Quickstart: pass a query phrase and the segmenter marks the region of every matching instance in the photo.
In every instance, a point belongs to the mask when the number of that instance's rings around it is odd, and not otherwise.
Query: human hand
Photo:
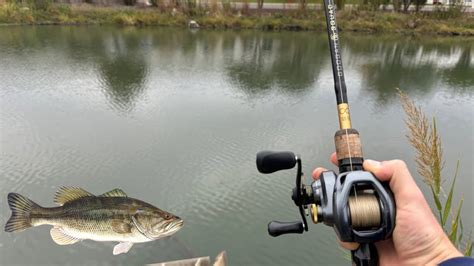
[[[375,243],[379,256],[379,265],[434,265],[450,258],[463,256],[452,244],[437,221],[432,212],[421,191],[413,179],[405,163],[400,160],[385,161],[381,162],[370,160],[365,160],[363,166],[365,170],[370,172],[381,181],[387,181],[394,195],[396,206],[396,220],[392,238]],[[313,171],[312,176],[316,181],[323,172],[328,170],[324,168],[319,167]],[[353,250],[359,247],[357,243],[340,242],[344,248]],[[331,154],[331,162],[337,166],[336,153]]]

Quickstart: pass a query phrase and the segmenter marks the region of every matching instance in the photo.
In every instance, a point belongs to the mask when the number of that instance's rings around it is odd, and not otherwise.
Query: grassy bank
[[[270,13],[259,13],[248,9],[236,10],[228,7],[223,10],[215,8],[204,9],[200,8],[174,10],[170,8],[148,8],[144,9],[125,7],[98,7],[86,5],[79,6],[59,5],[52,5],[45,9],[41,10],[9,4],[0,6],[0,24],[54,24],[65,25],[88,24],[115,24],[127,26],[175,26],[186,27],[189,20],[196,20],[202,28],[237,29],[288,30],[306,30],[325,31],[325,25],[324,16],[322,10],[286,10]],[[444,18],[437,13],[411,14],[353,10],[351,11],[339,11],[338,16],[338,24],[342,31],[354,31],[379,33],[429,34],[474,36],[474,17],[466,14],[454,17],[448,16]]]

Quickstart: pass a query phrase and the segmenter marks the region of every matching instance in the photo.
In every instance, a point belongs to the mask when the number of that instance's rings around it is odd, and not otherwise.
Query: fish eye
[[[165,214],[164,217],[166,220],[170,219],[171,217],[171,215],[169,214]]]

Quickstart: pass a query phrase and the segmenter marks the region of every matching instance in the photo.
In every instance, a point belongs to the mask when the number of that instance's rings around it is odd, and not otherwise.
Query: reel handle
[[[283,234],[302,234],[304,230],[304,226],[302,222],[299,221],[295,222],[283,222],[273,221],[268,224],[268,232],[271,236],[276,237]]]
[[[257,153],[256,162],[257,168],[260,173],[267,174],[282,170],[289,169],[293,168],[296,164],[297,160],[295,154],[291,152],[287,151],[280,152],[268,151],[261,151]]]

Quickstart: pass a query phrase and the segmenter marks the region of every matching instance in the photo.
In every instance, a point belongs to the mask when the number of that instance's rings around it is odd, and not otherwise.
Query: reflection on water
[[[11,191],[34,196],[40,205],[51,205],[51,191],[60,186],[93,187],[95,192],[120,187],[129,193],[179,215],[187,223],[174,239],[164,239],[134,248],[125,256],[115,257],[110,254],[111,244],[84,241],[71,247],[58,247],[50,240],[48,228],[40,227],[27,233],[11,234],[0,232],[0,264],[97,264],[132,265],[174,260],[192,256],[213,256],[226,249],[231,265],[278,265],[347,264],[336,243],[333,229],[322,226],[311,226],[310,232],[302,236],[287,236],[275,239],[267,236],[266,225],[271,219],[290,220],[299,217],[288,196],[294,178],[283,172],[266,179],[256,172],[254,154],[261,149],[283,149],[296,151],[305,158],[304,171],[309,172],[317,165],[325,165],[333,148],[332,137],[337,127],[333,82],[326,35],[316,33],[204,31],[192,32],[182,29],[91,27],[2,27],[0,31],[0,204],[0,224],[6,223],[9,214],[5,195]],[[354,124],[360,132],[367,157],[383,159],[404,158],[413,170],[413,153],[404,136],[403,114],[394,90],[400,87],[424,106],[427,112],[437,115],[447,160],[446,177],[454,173],[453,161],[461,160],[460,176],[472,176],[473,111],[474,65],[472,39],[419,39],[402,36],[371,36],[343,35],[341,48]],[[459,192],[464,194],[464,202],[472,204],[472,178],[459,178]],[[472,217],[465,217],[462,224],[468,229],[473,223]]]
[[[104,57],[99,59],[98,66],[98,70],[104,84],[104,89],[114,106],[121,110],[126,110],[130,108],[143,90],[147,74],[147,67],[145,51],[141,50],[141,38],[135,34],[128,34],[123,34],[113,33],[111,37],[105,40],[103,44],[103,51]]]
[[[291,93],[299,92],[310,89],[314,83],[318,78],[319,73],[328,59],[325,52],[326,42],[323,35],[304,35],[300,34],[286,33],[285,35],[281,34],[241,34],[235,41],[234,47],[231,47],[234,55],[227,63],[227,73],[234,82],[237,82],[240,88],[251,96],[257,94],[276,88]]]
[[[471,45],[470,50],[468,47],[465,49],[459,49],[459,58],[452,68],[447,67],[446,71],[443,74],[443,79],[454,87],[458,87],[467,89],[474,85],[474,77],[473,73],[474,57],[473,55],[474,51],[474,45]]]
[[[355,56],[359,62],[363,62],[361,70],[365,88],[371,92],[376,94],[379,101],[389,101],[392,96],[396,95],[394,88],[399,88],[417,92],[417,94],[424,94],[436,88],[439,82],[445,82],[457,90],[468,89],[474,87],[474,58],[470,57],[474,46],[471,41],[456,42],[455,46],[451,41],[443,39],[435,40],[416,39],[398,40],[391,39],[375,42],[372,37],[359,38],[355,41],[351,41],[355,38],[348,37],[349,44],[356,44],[350,48],[351,54]]]
[[[275,88],[283,92],[292,93],[314,88],[314,83],[318,80],[321,70],[330,63],[327,54],[327,42],[325,34],[270,33],[242,32],[238,34],[223,32],[200,32],[194,33],[166,30],[154,30],[110,29],[103,31],[96,28],[60,29],[61,34],[48,35],[44,28],[18,32],[7,32],[0,41],[4,47],[18,46],[11,51],[18,56],[25,56],[24,50],[58,49],[73,60],[93,63],[112,106],[123,111],[130,108],[146,87],[146,80],[149,73],[150,53],[159,54],[164,63],[178,59],[193,67],[206,68],[210,65],[221,64],[227,76],[243,91],[248,94],[259,94]],[[456,89],[468,89],[474,87],[474,59],[471,54],[474,49],[473,41],[469,39],[459,41],[447,39],[425,39],[388,37],[358,36],[345,36],[342,46],[345,61],[357,66],[356,70],[363,80],[363,87],[372,93],[377,94],[380,101],[387,101],[394,96],[395,88],[408,88],[419,93],[427,92],[435,88],[437,83],[444,82]]]

